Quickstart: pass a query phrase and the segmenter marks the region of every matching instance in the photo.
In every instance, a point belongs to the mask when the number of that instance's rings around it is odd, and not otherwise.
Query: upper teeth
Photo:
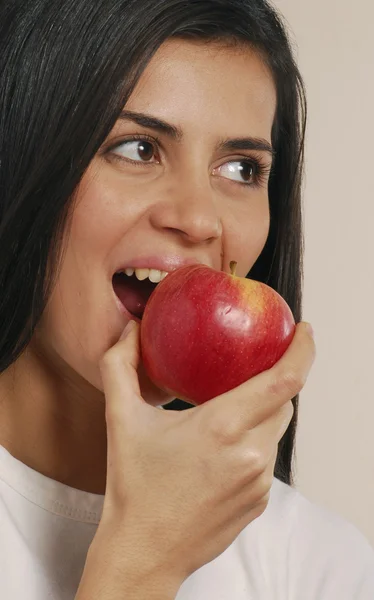
[[[168,274],[168,272],[155,269],[131,268],[127,268],[123,271],[126,275],[131,276],[135,274],[138,280],[142,281],[148,278],[152,283],[158,283],[164,279]]]

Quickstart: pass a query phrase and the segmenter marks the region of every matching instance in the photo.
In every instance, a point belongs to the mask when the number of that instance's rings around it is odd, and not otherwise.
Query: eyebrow
[[[166,135],[176,141],[181,141],[183,137],[183,133],[181,128],[170,124],[160,119],[150,115],[127,110],[121,112],[119,120],[131,121],[142,127],[152,129]],[[266,140],[261,138],[247,137],[241,137],[237,138],[229,138],[220,142],[218,149],[225,151],[230,151],[249,150],[269,153],[273,158],[275,155],[275,151],[270,143]]]
[[[120,115],[120,120],[129,120],[137,124],[142,127],[152,129],[160,132],[165,134],[169,137],[177,141],[181,140],[183,136],[183,133],[181,129],[153,116],[142,113],[133,112],[133,111],[124,110]]]

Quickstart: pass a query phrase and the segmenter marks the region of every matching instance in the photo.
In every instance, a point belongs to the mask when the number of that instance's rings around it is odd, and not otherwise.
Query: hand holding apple
[[[272,367],[284,353],[292,341],[295,331],[295,322],[289,306],[277,292],[263,283],[235,275],[236,262],[229,265],[233,273],[228,274],[203,265],[195,265],[180,268],[167,276],[152,293],[144,312],[141,325],[141,350],[144,366],[151,380],[160,388],[183,400],[196,404],[201,404],[238,386],[257,374]]]

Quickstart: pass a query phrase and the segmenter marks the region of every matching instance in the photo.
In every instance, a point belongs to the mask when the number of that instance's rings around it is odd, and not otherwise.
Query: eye
[[[258,166],[255,161],[245,160],[238,161],[234,161],[228,162],[223,165],[216,170],[222,176],[237,182],[248,184],[252,184],[256,183],[257,178],[258,174]]]
[[[121,143],[112,149],[112,153],[118,157],[127,160],[140,163],[141,162],[146,163],[157,162],[157,151],[154,143],[145,139],[129,139]]]

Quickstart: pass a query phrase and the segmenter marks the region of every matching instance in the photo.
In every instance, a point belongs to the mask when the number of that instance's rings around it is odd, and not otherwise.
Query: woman
[[[0,124],[0,276],[2,317],[0,363],[0,597],[5,600],[138,599],[260,599],[367,600],[374,598],[374,554],[356,528],[312,504],[291,487],[297,399],[315,356],[310,326],[301,322],[289,350],[274,368],[202,406],[183,411],[157,410],[173,400],[149,382],[139,356],[139,320],[151,280],[188,263],[202,263],[227,272],[230,260],[238,261],[238,273],[265,281],[281,293],[300,322],[301,248],[301,183],[304,125],[304,90],[281,20],[264,0],[13,0],[0,6],[1,119]]]

